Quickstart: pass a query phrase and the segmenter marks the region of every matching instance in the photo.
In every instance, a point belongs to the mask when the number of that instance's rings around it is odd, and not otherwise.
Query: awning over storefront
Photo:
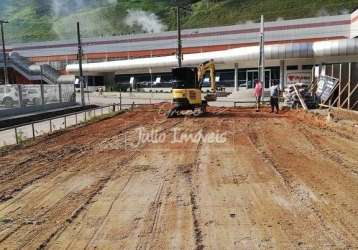
[[[309,43],[296,43],[277,45],[269,45],[265,46],[265,60],[283,60],[288,59],[311,58],[338,56],[347,56],[358,55],[358,39],[346,39],[342,40],[324,41]],[[83,64],[83,71],[87,73],[93,72],[100,73],[119,72],[122,70],[134,70],[148,68],[169,68],[178,66],[176,56],[165,56],[163,57],[156,57],[135,59],[114,61]],[[208,52],[204,53],[186,54],[184,55],[183,66],[197,65],[212,58],[216,64],[228,64],[243,61],[253,61],[258,60],[259,54],[259,46],[253,46],[251,47],[247,47],[231,49],[222,51]],[[72,73],[78,73],[79,69],[79,64],[71,64],[66,67],[67,72]]]

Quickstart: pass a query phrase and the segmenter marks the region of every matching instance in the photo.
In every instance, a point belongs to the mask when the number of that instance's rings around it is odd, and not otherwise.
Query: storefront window
[[[287,65],[287,70],[298,70],[298,66],[296,65],[289,65],[288,67]]]

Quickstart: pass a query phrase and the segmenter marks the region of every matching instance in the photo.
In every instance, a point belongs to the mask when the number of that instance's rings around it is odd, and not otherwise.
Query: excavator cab
[[[202,112],[206,112],[206,108],[207,102],[202,100],[201,95],[201,87],[198,80],[197,75],[197,68],[185,67],[181,67],[172,69],[173,80],[172,82],[173,108],[169,111],[168,117],[173,117],[177,115],[184,110],[190,110],[194,111],[199,108]]]
[[[183,110],[192,110],[194,115],[198,115],[206,113],[206,109],[208,102],[212,101],[216,101],[218,96],[226,96],[231,93],[220,91],[218,93],[215,78],[215,65],[213,60],[205,62],[201,64],[196,68],[190,67],[181,67],[172,69],[172,73],[174,80],[172,83],[173,85],[172,89],[173,101],[173,108],[169,111],[168,116],[170,118],[176,116]],[[207,71],[210,73],[211,93],[207,93],[202,99],[202,90],[203,79]]]

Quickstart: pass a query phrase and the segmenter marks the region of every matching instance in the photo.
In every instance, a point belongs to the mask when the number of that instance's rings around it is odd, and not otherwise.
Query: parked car
[[[40,105],[41,103],[41,92],[40,88],[30,88],[23,89],[22,94],[22,99],[24,103],[29,104],[36,105]]]
[[[128,88],[129,90],[131,86],[129,83],[115,83],[117,84],[113,85],[112,90],[114,91],[118,91],[127,92]]]
[[[58,103],[60,99],[59,98],[59,93],[58,86],[50,85],[49,85],[45,87],[44,90],[45,103]]]
[[[15,87],[7,85],[1,85],[0,88],[0,104],[4,105],[5,107],[10,108],[14,106],[19,102],[19,98],[18,91]]]

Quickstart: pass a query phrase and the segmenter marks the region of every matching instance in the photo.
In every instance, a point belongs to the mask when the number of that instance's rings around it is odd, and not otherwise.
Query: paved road
[[[127,92],[121,94],[122,104],[132,104],[133,102],[137,104],[147,104],[165,102],[172,102],[172,97],[171,93],[151,93],[135,92],[131,93]],[[218,98],[218,101],[214,102],[210,102],[210,106],[225,107],[233,107],[235,101],[245,101],[254,102],[255,100],[252,90],[242,90],[238,92],[234,92],[231,88],[229,91],[233,93],[227,97]],[[120,94],[117,92],[105,92],[102,96],[95,92],[84,95],[87,103],[99,105],[106,105],[120,102]],[[239,104],[242,106],[252,106],[255,104],[249,103],[247,104]],[[81,95],[77,94],[77,102],[81,102],[80,96]]]

